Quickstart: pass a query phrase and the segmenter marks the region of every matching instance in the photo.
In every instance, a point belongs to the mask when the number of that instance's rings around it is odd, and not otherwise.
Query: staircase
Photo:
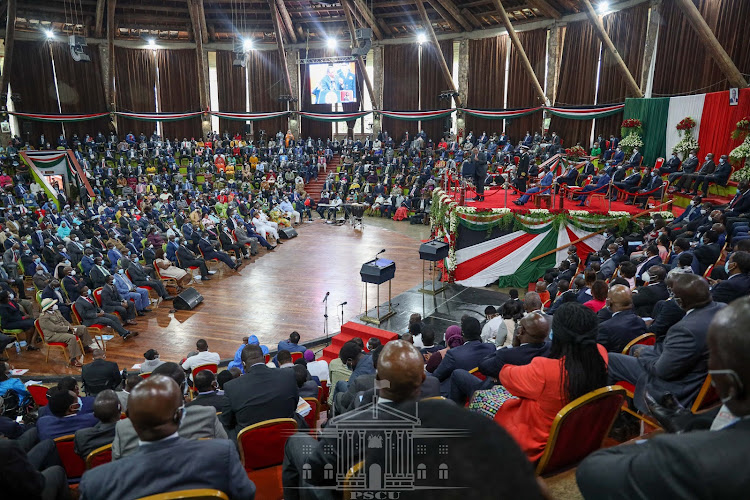
[[[366,346],[369,339],[374,337],[379,338],[383,345],[390,341],[398,338],[398,334],[349,321],[343,325],[340,333],[331,338],[331,345],[324,349],[322,359],[328,362],[338,357],[339,350],[347,342],[357,337],[361,338]]]
[[[313,179],[305,185],[305,190],[312,198],[316,203],[319,202],[322,189],[324,185],[327,174],[322,171],[320,171],[317,179]],[[328,173],[332,172],[336,173],[341,162],[340,154],[335,154],[332,160],[328,163],[327,168]]]

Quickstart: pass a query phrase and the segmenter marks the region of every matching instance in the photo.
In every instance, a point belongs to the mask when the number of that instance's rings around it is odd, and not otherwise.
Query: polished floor
[[[107,343],[107,359],[117,362],[120,368],[129,369],[143,360],[142,353],[151,348],[157,349],[162,360],[179,361],[195,348],[195,342],[201,338],[207,339],[210,351],[218,352],[223,359],[232,357],[244,336],[253,334],[272,349],[292,331],[299,331],[303,342],[324,336],[324,297],[329,291],[328,310],[329,333],[339,332],[341,320],[341,303],[348,302],[343,308],[345,322],[364,314],[364,289],[359,276],[359,267],[382,249],[387,249],[381,257],[394,260],[397,269],[392,284],[393,295],[402,294],[422,282],[422,265],[418,255],[420,240],[429,237],[429,227],[384,219],[364,217],[364,229],[355,229],[349,224],[339,226],[327,224],[316,217],[315,222],[298,225],[299,237],[284,242],[271,252],[264,249],[236,274],[224,267],[209,281],[195,286],[205,299],[195,310],[169,313],[171,303],[163,302],[158,309],[139,320],[133,330],[139,332],[140,336],[124,341],[117,337]],[[46,364],[44,348],[41,352],[8,352],[14,368],[29,369],[24,378],[80,374],[80,369],[69,368],[59,350],[52,350]],[[370,307],[375,305],[373,293],[369,298]],[[90,355],[86,355],[85,363],[90,362]],[[381,294],[381,302],[388,296]]]

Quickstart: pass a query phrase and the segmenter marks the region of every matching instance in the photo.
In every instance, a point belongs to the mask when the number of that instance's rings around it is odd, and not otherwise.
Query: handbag
[[[483,415],[493,419],[498,411],[506,401],[513,399],[519,399],[512,395],[503,385],[496,385],[489,389],[475,391],[468,406],[469,410]]]

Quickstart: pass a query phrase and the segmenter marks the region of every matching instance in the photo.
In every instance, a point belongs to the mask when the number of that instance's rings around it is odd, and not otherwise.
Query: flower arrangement
[[[697,125],[696,121],[691,117],[686,117],[677,124],[676,128],[681,138],[681,140],[674,146],[674,150],[684,159],[692,151],[700,149],[697,139],[693,137],[692,131]]]
[[[732,165],[740,165],[744,162],[746,158],[750,158],[750,116],[747,116],[736,123],[736,129],[731,133],[731,138],[735,140],[742,140],[743,142],[729,153],[729,160]],[[734,172],[731,178],[735,181],[746,180],[750,180],[750,165],[745,165],[744,167]]]
[[[565,149],[566,154],[570,159],[575,160],[581,157],[586,156],[586,152],[584,148],[578,145]]]
[[[676,127],[678,131],[687,131],[691,130],[697,126],[696,121],[691,117],[686,117],[678,123]]]
[[[750,134],[750,116],[747,116],[742,119],[736,123],[736,129],[732,133],[731,138],[735,140],[745,140]]]
[[[642,122],[638,119],[627,119],[622,122],[621,127],[622,128],[642,128]]]
[[[630,156],[635,148],[641,148],[644,144],[639,134],[631,132],[621,141],[620,141],[619,145],[625,154]]]

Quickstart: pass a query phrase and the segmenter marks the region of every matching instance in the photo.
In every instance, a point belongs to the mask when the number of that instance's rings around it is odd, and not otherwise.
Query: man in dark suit
[[[96,425],[76,431],[74,441],[74,446],[75,452],[85,460],[90,453],[98,448],[111,444],[115,436],[115,427],[121,416],[122,409],[119,399],[114,391],[109,389],[101,392],[97,395],[94,404],[94,410],[93,414],[99,421]]]
[[[227,429],[236,433],[245,427],[266,420],[276,418],[294,418],[298,401],[298,389],[293,370],[288,368],[278,369],[270,368],[265,365],[263,353],[259,345],[251,344],[243,349],[241,356],[245,372],[242,376],[226,383],[224,387],[224,394],[227,400],[222,410],[221,421]]]
[[[631,156],[627,162],[625,166],[626,169],[630,168],[635,169],[639,168],[641,164],[642,159],[642,155],[640,153],[637,148],[634,148]]]
[[[714,301],[728,304],[737,299],[750,294],[750,253],[743,251],[738,251],[731,254],[728,259],[725,267],[728,275],[728,279],[716,282],[711,289],[711,293]]]
[[[234,262],[226,252],[219,251],[215,249],[213,243],[208,238],[204,232],[198,242],[198,246],[204,258],[209,260],[216,259],[221,261],[231,269],[236,271],[242,264],[241,260]]]
[[[203,370],[194,375],[194,388],[198,391],[198,395],[189,403],[185,406],[209,406],[214,408],[218,412],[222,411],[224,407],[228,402],[226,397],[217,393],[218,387],[215,374],[209,370]]]
[[[161,281],[152,279],[149,274],[150,271],[143,267],[138,260],[137,255],[131,253],[131,257],[127,265],[127,271],[130,276],[132,282],[138,287],[149,287],[156,291],[159,296],[164,300],[172,300],[175,298],[169,294]]]
[[[647,324],[633,311],[633,299],[630,289],[624,285],[613,285],[608,292],[609,309],[612,313],[611,318],[599,324],[599,332],[596,341],[611,352],[620,353],[631,340],[645,333]]]
[[[470,370],[478,366],[480,361],[496,351],[495,344],[483,343],[481,340],[481,327],[479,321],[475,318],[466,315],[461,318],[461,325],[462,335],[465,342],[463,345],[448,350],[440,363],[433,373],[441,383],[441,394],[445,397],[450,396],[451,378],[451,374],[457,369]]]
[[[96,417],[91,413],[81,413],[78,398],[74,392],[66,389],[54,388],[48,391],[48,403],[50,414],[40,417],[37,421],[37,428],[40,440],[53,439],[70,434],[74,434],[77,430],[94,426],[98,421]]]
[[[691,173],[686,173],[683,167],[684,175],[674,184],[678,191],[688,193],[692,184],[699,176],[712,174],[715,170],[716,166],[713,160],[713,153],[708,153],[702,166],[697,172]]]
[[[107,361],[105,352],[99,348],[92,351],[93,361],[83,366],[81,376],[84,389],[88,395],[95,396],[100,392],[109,389],[115,390],[120,384],[122,380],[122,376],[117,363],[111,361]]]
[[[652,244],[647,246],[645,252],[646,256],[646,260],[637,266],[636,275],[636,281],[638,285],[644,284],[643,274],[653,266],[659,265],[662,263],[659,253],[657,245]]]
[[[655,191],[663,185],[662,179],[655,170],[646,169],[644,176],[648,180],[645,186],[640,188],[636,194],[633,204],[638,205],[645,210],[647,206],[649,196],[653,196],[655,200],[661,198],[660,195],[661,190]]]
[[[659,169],[659,175],[665,175],[674,173],[678,171],[680,167],[681,163],[676,151],[673,151],[671,156]]]
[[[416,421],[417,432],[432,436],[423,441],[428,451],[419,457],[420,469],[433,471],[450,469],[450,475],[439,482],[441,488],[432,491],[429,497],[435,499],[454,498],[457,490],[471,498],[491,498],[514,497],[539,500],[540,496],[531,467],[515,443],[511,444],[506,433],[490,420],[474,414],[445,401],[416,401],[424,376],[423,357],[415,347],[402,339],[385,344],[379,360],[377,378],[382,383],[377,402],[340,416],[330,421],[319,441],[306,433],[296,433],[288,439],[285,448],[282,478],[285,500],[296,500],[309,497],[305,493],[316,487],[335,487],[337,479],[335,473],[330,475],[331,465],[336,464],[339,471],[347,470],[364,459],[368,467],[380,466],[379,470],[386,470],[384,450],[391,448],[380,438],[381,446],[353,447],[340,437],[341,428],[351,429],[351,422],[372,422],[373,427],[382,428]],[[431,448],[446,441],[437,429],[447,429],[461,437],[450,439],[450,456],[430,452]],[[404,487],[404,491],[394,491],[401,500],[424,498],[424,490]],[[328,498],[322,488],[316,492],[315,498]],[[477,456],[483,456],[483,461],[471,460]],[[438,480],[434,473],[426,479]]]
[[[668,179],[671,185],[676,186],[675,185],[675,181],[679,180],[686,175],[694,173],[699,165],[699,161],[696,154],[696,151],[691,151],[687,159],[683,162],[681,171],[677,171],[669,174]],[[677,188],[675,187],[675,191]]]
[[[97,306],[93,299],[89,295],[89,287],[83,286],[81,289],[81,296],[77,298],[75,303],[76,309],[81,316],[81,320],[85,326],[100,325],[104,325],[113,329],[124,340],[128,338],[132,335],[138,335],[138,332],[132,332],[123,328],[122,323],[118,317],[113,314],[107,314]]]
[[[713,265],[718,259],[721,253],[721,247],[718,243],[718,234],[713,230],[707,230],[702,237],[702,243],[695,247],[693,252],[700,266],[700,274],[703,274],[709,266]]]
[[[117,461],[88,470],[82,478],[79,489],[81,498],[97,499],[110,498],[139,498],[159,493],[191,488],[204,488],[221,490],[231,498],[254,498],[255,486],[249,479],[239,460],[235,444],[225,439],[189,440],[177,436],[184,413],[184,400],[179,385],[171,378],[160,375],[153,375],[133,388],[129,398],[128,411],[129,419],[136,430],[138,441],[142,443],[135,452]]]
[[[702,197],[695,195],[690,203],[685,209],[682,214],[671,221],[667,226],[670,230],[673,229],[678,228],[700,216]]]
[[[477,195],[475,199],[477,201],[484,201],[484,181],[487,175],[487,160],[485,152],[480,152],[476,147],[472,151],[472,155],[471,160],[474,164],[474,179]]]
[[[745,496],[750,484],[749,475],[736,472],[745,469],[747,461],[747,450],[750,445],[750,394],[746,388],[750,386],[750,338],[747,334],[747,323],[750,318],[750,298],[745,297],[718,312],[708,328],[708,348],[710,355],[707,364],[717,391],[726,408],[713,423],[712,430],[700,430],[676,434],[663,434],[639,443],[612,447],[595,452],[587,457],[577,468],[576,475],[578,485],[585,498],[631,499],[665,498],[740,498]]]
[[[631,296],[636,315],[643,317],[652,317],[653,308],[658,301],[669,299],[669,294],[664,280],[666,276],[666,269],[661,265],[653,265],[647,269],[648,276],[647,285],[636,287]]]
[[[690,406],[697,395],[707,375],[708,349],[706,343],[706,335],[709,324],[715,315],[724,305],[713,302],[709,290],[708,284],[702,277],[691,274],[678,275],[674,281],[673,292],[680,307],[689,312],[684,318],[670,328],[664,340],[653,346],[638,346],[630,352],[634,355],[611,354],[609,358],[609,377],[611,384],[623,380],[635,385],[634,405],[642,412],[648,412],[644,397],[646,390],[659,403],[664,395],[670,392],[683,406]]]
[[[515,187],[520,192],[525,192],[529,176],[529,172],[530,158],[528,153],[529,147],[522,144],[521,149],[522,153],[520,158],[518,167],[516,172]]]
[[[61,464],[54,442],[50,440],[43,441],[28,450],[24,450],[20,440],[10,439],[0,439],[0,468],[3,472],[0,476],[0,489],[3,493],[3,498],[54,500],[68,500],[70,496],[65,470]]]
[[[551,344],[546,342],[550,329],[550,323],[542,313],[537,311],[527,315],[520,320],[512,341],[512,347],[506,347],[495,351],[478,363],[479,372],[488,377],[483,381],[463,369],[454,370],[450,378],[450,399],[463,406],[476,390],[488,389],[496,384],[500,371],[505,364],[518,365],[527,365],[534,357],[545,356],[548,352]]]
[[[186,270],[190,267],[199,267],[201,274],[201,279],[204,281],[210,280],[210,272],[209,272],[204,259],[199,257],[187,247],[187,242],[180,239],[178,248],[175,253],[179,266]]]
[[[110,275],[105,278],[105,285],[102,289],[101,294],[101,306],[104,311],[108,313],[118,313],[126,325],[134,325],[138,323],[134,320],[136,313],[134,302],[122,297],[120,293],[114,285],[114,277]]]
[[[713,183],[725,187],[728,182],[733,169],[731,165],[728,161],[727,155],[722,155],[719,160],[719,164],[713,172],[701,172],[695,176],[695,181],[693,187],[693,195],[697,195],[698,187],[703,182],[702,191],[705,197],[708,195],[709,184]]]
[[[639,189],[639,185],[642,183],[644,179],[648,182],[648,179],[638,170],[634,170],[630,175],[626,177],[621,181],[615,180],[612,184],[620,190],[626,191],[629,193],[634,193]],[[612,191],[608,197],[614,201],[619,193],[616,191]],[[625,196],[631,202],[627,204],[633,204],[629,199],[629,195]]]

